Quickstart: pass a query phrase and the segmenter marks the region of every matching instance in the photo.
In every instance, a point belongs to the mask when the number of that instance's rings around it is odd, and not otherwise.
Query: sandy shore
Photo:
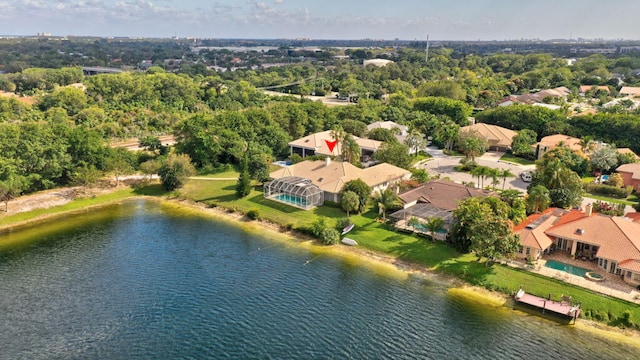
[[[403,261],[395,257],[361,248],[340,245],[334,246],[327,246],[321,245],[308,236],[288,230],[283,230],[279,225],[264,221],[251,221],[242,214],[214,207],[209,207],[204,204],[187,200],[171,199],[161,199],[154,197],[139,196],[113,201],[109,201],[91,207],[98,207],[130,200],[138,198],[153,201],[159,201],[169,205],[190,209],[195,213],[235,224],[240,224],[249,231],[279,241],[287,246],[297,246],[306,247],[316,254],[336,256],[369,268],[373,271],[383,273],[388,276],[406,277],[412,275],[418,275],[446,285],[452,293],[463,297],[472,298],[474,302],[480,302],[488,307],[511,307],[512,299],[504,294],[467,284],[455,277],[431,271],[420,265]],[[618,342],[637,346],[640,350],[640,332],[612,327],[592,321],[581,319],[574,327]],[[27,221],[0,226],[0,231],[43,223],[51,219],[70,214],[67,212],[47,214]]]

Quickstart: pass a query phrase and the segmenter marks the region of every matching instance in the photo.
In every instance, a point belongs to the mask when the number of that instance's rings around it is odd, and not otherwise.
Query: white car
[[[531,182],[532,180],[532,176],[530,172],[524,172],[520,174],[521,179],[525,182]]]

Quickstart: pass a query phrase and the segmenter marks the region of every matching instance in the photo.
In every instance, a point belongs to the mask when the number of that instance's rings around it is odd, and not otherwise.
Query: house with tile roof
[[[535,214],[514,228],[514,232],[520,235],[521,249],[515,257],[523,259],[532,258],[537,259],[552,248],[558,251],[564,251],[574,257],[588,260],[595,261],[599,268],[612,274],[621,275],[626,282],[635,286],[640,284],[640,224],[627,217],[610,216],[594,213],[591,205],[587,205],[584,211],[576,210],[569,211],[555,208],[551,208],[540,214]]]
[[[407,126],[398,124],[392,121],[377,121],[368,125],[367,126],[367,130],[370,131],[374,129],[381,128],[386,129],[392,131],[396,131],[395,135],[400,143],[404,143],[409,131]]]
[[[587,85],[586,85],[581,85],[579,88],[579,94],[583,96],[588,92],[592,90],[597,90],[595,91],[601,90],[607,92],[605,93],[610,93],[610,90],[608,86]]]
[[[640,87],[631,87],[625,86],[620,89],[619,94],[622,96],[636,97],[640,97]]]
[[[624,186],[632,186],[635,191],[640,191],[640,163],[631,163],[627,164],[624,164],[616,168],[616,173],[617,172],[621,175],[624,182]]]
[[[341,144],[335,143],[336,139],[331,134],[332,130],[328,130],[322,132],[311,134],[302,138],[289,142],[290,150],[291,154],[298,154],[303,158],[314,155],[337,156],[341,156]],[[378,150],[383,143],[375,140],[357,137],[352,135],[361,150],[361,158],[365,159],[369,157]]]
[[[418,187],[399,194],[399,197],[403,205],[402,209],[391,214],[390,218],[396,222],[396,226],[400,228],[405,228],[408,220],[414,217],[424,220],[430,217],[437,217],[443,219],[445,223],[445,232],[449,230],[453,222],[453,217],[452,213],[457,207],[460,202],[470,197],[480,197],[495,196],[497,193],[467,186],[443,179],[436,179],[426,182]]]
[[[574,151],[582,151],[582,140],[577,138],[566,135],[560,134],[557,134],[544,137],[535,145],[535,152],[537,159],[541,159],[544,155],[546,153],[558,147],[562,146],[571,148]]]
[[[360,179],[372,188],[372,195],[380,190],[384,190],[390,186],[400,181],[409,179],[411,176],[411,172],[387,163],[378,164],[368,168],[362,169],[355,166],[347,162],[333,161],[328,156],[325,160],[305,161],[281,168],[269,174],[272,179],[279,179],[285,177],[298,177],[304,179],[308,179],[323,192],[325,201],[340,202],[340,193],[346,183],[353,180]]]
[[[470,134],[475,133],[486,141],[490,149],[497,150],[505,150],[510,149],[514,138],[518,133],[512,130],[499,126],[482,123],[478,123],[473,125],[461,127],[459,132],[462,134]]]

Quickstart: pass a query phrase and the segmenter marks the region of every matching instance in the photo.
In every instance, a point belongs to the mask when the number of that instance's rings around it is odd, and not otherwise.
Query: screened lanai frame
[[[322,190],[309,179],[295,176],[289,176],[276,179],[264,185],[264,197],[272,200],[302,209],[307,210],[317,206],[321,206],[324,202],[324,194]]]

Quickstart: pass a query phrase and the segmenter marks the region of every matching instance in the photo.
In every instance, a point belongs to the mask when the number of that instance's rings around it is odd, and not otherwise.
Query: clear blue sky
[[[433,40],[483,40],[575,38],[640,39],[640,0],[396,0],[114,0],[0,0],[0,35],[33,35],[39,32],[47,32],[56,35],[130,36],[157,37],[246,38],[389,39],[424,40],[428,33]]]

